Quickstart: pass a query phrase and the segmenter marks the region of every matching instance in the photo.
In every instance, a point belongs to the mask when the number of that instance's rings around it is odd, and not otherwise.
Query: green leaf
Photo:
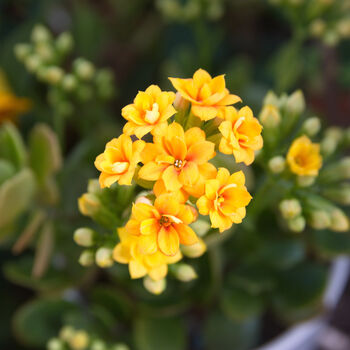
[[[43,124],[39,124],[33,128],[30,134],[29,140],[30,164],[40,183],[44,183],[47,178],[60,169],[62,163],[62,159],[61,152],[58,139],[57,139],[56,135],[48,126]]]
[[[149,318],[144,317],[137,319],[134,325],[134,339],[136,350],[153,350],[157,349],[176,350],[182,350],[186,348],[186,336],[184,327],[182,323],[179,319],[171,318]]]
[[[15,336],[19,339],[21,343],[34,347],[44,347],[49,339],[56,336],[63,324],[63,319],[65,314],[78,308],[73,304],[62,300],[48,299],[41,299],[39,300],[33,301],[21,307],[15,314],[13,322]]]
[[[340,255],[350,255],[350,235],[344,233],[340,233],[332,232],[327,230],[317,231],[316,230],[312,232],[312,240],[313,246],[318,253],[323,257],[331,259]]]
[[[0,159],[0,185],[6,181],[8,179],[15,174],[16,171],[14,166],[9,161],[2,159]]]
[[[35,180],[32,171],[29,169],[23,169],[23,170],[5,182],[0,186],[0,228],[4,227],[9,224],[22,212],[29,206],[35,191]]]
[[[27,154],[26,153],[26,149],[22,138],[16,127],[10,123],[4,123],[0,130],[0,158],[4,158],[13,164],[17,170],[21,169],[25,165],[26,161]]]

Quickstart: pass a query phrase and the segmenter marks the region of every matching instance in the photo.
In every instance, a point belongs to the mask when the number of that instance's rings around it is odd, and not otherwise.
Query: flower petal
[[[166,229],[162,227],[158,235],[158,244],[159,248],[163,253],[164,254],[168,256],[173,256],[178,252],[179,248],[179,237],[177,232],[173,227],[172,225]]]
[[[198,242],[198,238],[196,234],[193,230],[193,229],[188,226],[189,225],[181,224],[175,224],[173,225],[180,239],[180,243],[186,245],[190,245],[194,244]]]

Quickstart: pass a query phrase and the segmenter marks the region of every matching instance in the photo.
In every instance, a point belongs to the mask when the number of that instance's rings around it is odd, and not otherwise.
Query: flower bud
[[[71,74],[66,74],[63,78],[61,83],[64,90],[68,92],[73,91],[77,86],[77,80],[75,76]]]
[[[88,185],[87,189],[88,193],[97,194],[101,193],[101,189],[102,190],[98,179],[90,179],[88,183]]]
[[[111,350],[130,350],[130,349],[127,345],[122,343],[117,343],[119,344],[114,344],[116,345],[112,346]]]
[[[100,208],[101,206],[99,199],[95,194],[89,193],[85,193],[78,199],[78,203],[79,209],[82,214],[86,216],[92,216],[96,214]]]
[[[59,67],[55,66],[52,66],[47,68],[46,67],[45,72],[44,79],[49,83],[53,85],[55,85],[59,83],[62,79],[64,75],[64,71]]]
[[[304,111],[306,106],[304,96],[301,90],[297,90],[288,97],[286,103],[286,110],[290,113],[294,115],[301,115]]]
[[[114,262],[113,259],[113,250],[109,248],[105,247],[102,247],[97,250],[95,258],[96,262],[97,265],[102,268],[107,268],[112,266]]]
[[[80,79],[85,80],[91,80],[95,72],[95,68],[93,64],[90,62],[82,58],[78,58],[74,63],[74,68],[75,72]]]
[[[65,350],[65,346],[63,342],[59,339],[57,338],[54,338],[50,339],[47,345],[47,349],[50,350]]]
[[[325,137],[321,142],[320,146],[321,148],[321,153],[325,156],[329,156],[334,153],[337,148],[338,144],[337,140],[333,138],[327,137]]]
[[[269,168],[272,173],[277,174],[281,173],[285,170],[286,162],[284,157],[280,156],[275,156],[269,160],[268,165]]]
[[[322,36],[325,32],[326,28],[326,24],[324,20],[318,18],[311,22],[310,29],[310,34],[313,36],[318,38]]]
[[[145,289],[149,292],[153,294],[158,295],[162,293],[166,288],[166,279],[162,279],[157,281],[154,280],[148,276],[145,276],[143,280],[143,284]]]
[[[314,117],[306,119],[302,126],[302,130],[309,136],[312,137],[318,134],[321,128],[321,122],[319,118],[317,117]]]
[[[70,326],[66,326],[62,328],[59,334],[59,338],[66,342],[67,342],[74,336],[75,332],[74,328]]]
[[[49,62],[53,60],[55,55],[54,52],[49,44],[45,42],[44,42],[36,45],[35,49],[35,53],[39,56],[43,63],[44,62]]]
[[[320,179],[321,179],[328,182],[336,182],[344,180],[350,179],[350,157],[344,157],[344,158],[337,162],[327,166],[320,174]]]
[[[187,257],[192,258],[197,258],[203,255],[206,251],[206,246],[205,242],[201,239],[198,239],[200,240],[196,243],[192,245],[183,245],[181,248],[182,253]]]
[[[180,263],[173,266],[174,268],[174,273],[176,278],[183,282],[189,282],[197,278],[198,277],[196,272],[192,266],[184,263]]]
[[[175,98],[174,103],[174,107],[178,112],[181,111],[186,111],[188,108],[190,104],[189,101],[185,100],[179,92],[177,92]]]
[[[324,38],[325,45],[326,44],[330,46],[334,46],[337,45],[340,39],[339,34],[334,30],[329,30],[325,33]]]
[[[135,203],[135,204],[140,203],[148,204],[149,205],[153,205],[150,199],[149,199],[145,196],[140,196],[136,198]]]
[[[72,35],[68,32],[64,32],[60,34],[56,40],[56,47],[59,52],[63,54],[65,54],[71,51],[73,47],[74,43],[74,41]]]
[[[337,208],[331,212],[331,224],[330,229],[337,232],[345,232],[349,230],[349,219],[341,209]]]
[[[306,224],[305,218],[302,216],[298,216],[294,218],[287,221],[288,225],[288,226],[291,231],[298,233],[302,232],[305,228]]]
[[[78,228],[74,233],[74,241],[79,245],[85,247],[89,247],[93,245],[94,237],[94,231],[88,228]]]
[[[35,54],[31,54],[26,58],[25,63],[24,61],[26,67],[29,72],[33,73],[37,71],[41,65],[42,64],[41,60],[38,55]]]
[[[93,342],[91,346],[91,350],[107,350],[106,344],[102,341],[100,340],[97,340],[93,341]]]
[[[207,234],[211,227],[210,223],[208,221],[199,219],[200,220],[197,220],[190,225],[199,237],[203,237]]]
[[[308,187],[314,184],[316,179],[316,177],[312,176],[298,176],[297,178],[297,182],[300,187]]]
[[[309,224],[312,228],[320,230],[328,228],[331,224],[331,218],[328,212],[323,210],[315,210],[310,213],[310,216],[308,222]]]
[[[38,43],[48,41],[52,38],[52,36],[49,30],[44,26],[40,24],[37,24],[33,29],[31,35],[31,40],[36,43]]]
[[[76,331],[73,337],[69,340],[69,344],[73,350],[82,350],[86,348],[88,346],[89,342],[89,337],[87,332],[82,330],[78,330],[80,331]]]
[[[341,20],[337,23],[337,24],[336,28],[339,35],[344,38],[349,38],[350,36],[350,18],[346,18]]]
[[[342,205],[350,205],[350,184],[342,184],[323,190],[322,194],[329,199],[333,201]]]
[[[264,105],[273,105],[277,107],[280,105],[278,96],[272,91],[269,91],[266,95],[263,102]]]
[[[79,261],[79,264],[85,267],[89,267],[89,266],[93,265],[93,264],[95,260],[95,255],[93,251],[89,250],[84,250],[81,254],[78,261]]]
[[[28,44],[20,43],[16,45],[15,44],[14,52],[15,50],[15,54],[18,60],[23,61],[25,61],[27,57],[31,54],[32,50],[31,46]]]
[[[300,202],[296,199],[292,198],[294,199],[286,199],[280,202],[279,207],[283,217],[286,219],[291,219],[296,217],[300,215],[302,211],[302,208]]]
[[[341,142],[344,136],[344,133],[342,129],[338,127],[329,127],[325,132],[325,136],[331,138],[332,138],[338,142],[338,143]]]
[[[277,128],[281,121],[281,117],[279,109],[275,105],[271,104],[267,104],[265,105],[264,105],[260,113],[259,118],[260,121],[263,126],[267,128]]]

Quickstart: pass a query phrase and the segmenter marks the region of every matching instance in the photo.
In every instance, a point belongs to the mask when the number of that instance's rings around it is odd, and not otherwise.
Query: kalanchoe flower
[[[236,162],[243,162],[247,165],[250,165],[254,160],[255,156],[254,152],[262,148],[263,144],[263,140],[261,135],[262,127],[256,118],[254,118],[252,110],[248,107],[243,107],[238,111],[233,107],[227,107],[223,116],[224,121],[220,124],[219,129],[222,135],[219,147],[220,152],[227,154],[233,154],[235,158]]]
[[[118,139],[114,139],[107,143],[104,153],[100,154],[95,161],[95,166],[101,173],[99,180],[102,188],[106,187],[110,187],[113,183],[117,182],[121,185],[130,185],[135,172],[136,165],[140,160],[140,153],[145,145],[144,141],[140,140],[133,142],[129,136],[122,134]]]
[[[191,245],[198,241],[197,235],[188,225],[197,219],[197,214],[192,206],[181,204],[176,195],[165,193],[156,198],[153,206],[148,204],[140,203],[135,204],[132,209],[132,215],[126,226],[127,232],[139,237],[138,244],[140,251],[144,254],[153,254],[159,251],[167,256],[174,256],[178,253],[180,244]]]
[[[207,180],[205,187],[205,194],[199,198],[196,204],[200,214],[210,216],[211,223],[213,228],[219,228],[220,232],[222,232],[230,228],[233,223],[241,223],[246,214],[246,207],[252,198],[245,186],[245,177],[242,171],[237,172],[231,175],[228,170],[224,168],[220,168],[215,179]]]
[[[118,228],[118,234],[121,242],[114,248],[113,255],[115,261],[124,264],[129,264],[129,271],[131,278],[135,279],[149,275],[152,280],[157,281],[162,280],[167,275],[168,269],[168,264],[172,264],[178,261],[182,258],[181,252],[179,251],[172,257],[167,256],[158,251],[151,254],[144,254],[140,248],[140,237],[129,232],[124,228]]]
[[[204,131],[196,127],[190,129],[185,132],[180,124],[174,122],[168,126],[161,128],[158,133],[154,135],[154,143],[147,143],[141,154],[141,160],[144,165],[139,171],[138,176],[143,179],[150,181],[163,180],[167,191],[177,191],[184,187],[196,187],[201,184],[201,176],[206,177],[208,173],[212,173],[213,167],[206,163],[215,156],[214,147],[214,143],[206,141]]]
[[[163,92],[157,85],[152,85],[144,91],[140,91],[134,99],[134,103],[128,105],[122,109],[122,116],[128,121],[125,125],[123,130],[125,134],[130,135],[134,134],[140,139],[149,132],[155,132],[158,127],[165,124],[166,125],[169,118],[176,113],[176,111],[172,104],[173,104],[176,95],[172,92]]]
[[[176,90],[179,91],[183,98],[191,102],[192,106],[191,110],[194,115],[205,121],[222,115],[223,110],[226,106],[241,102],[241,98],[235,95],[232,95],[226,87],[224,75],[222,75],[212,78],[204,69],[199,69],[194,74],[192,79],[169,78]]]
[[[320,145],[312,142],[308,137],[304,135],[294,140],[288,152],[287,157],[287,162],[291,171],[295,174],[302,176],[317,176],[320,169],[322,165],[322,158],[320,154]]]

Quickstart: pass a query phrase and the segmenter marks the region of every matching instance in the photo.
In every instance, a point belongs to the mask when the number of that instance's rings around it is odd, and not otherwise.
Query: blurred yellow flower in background
[[[224,121],[220,124],[219,129],[222,135],[222,138],[219,145],[220,152],[227,154],[233,154],[235,158],[236,162],[243,162],[247,165],[249,165],[254,161],[255,155],[254,151],[261,149],[263,145],[263,139],[261,135],[262,127],[257,119],[253,115],[252,110],[246,106],[237,111],[234,107],[226,107],[223,117]]]
[[[312,143],[308,137],[304,135],[294,140],[288,152],[286,159],[291,171],[296,174],[302,176],[317,176],[320,169],[322,165],[322,157],[320,153],[320,145],[316,143]]]
[[[123,132],[128,135],[132,135],[134,134],[140,139],[149,132],[154,132],[156,128],[163,124],[166,124],[168,119],[176,113],[176,109],[172,105],[175,99],[175,94],[172,92],[163,92],[157,85],[152,85],[144,91],[140,91],[134,99],[134,103],[128,105],[122,109],[122,116],[128,121],[124,127]]]
[[[209,73],[202,69],[198,69],[190,79],[169,78],[175,88],[181,95],[185,99],[192,103],[192,113],[204,121],[209,120],[221,115],[223,110],[226,106],[241,102],[241,98],[230,93],[226,86],[224,75],[222,75],[212,78]]]
[[[100,184],[102,188],[106,187],[110,187],[113,183],[117,182],[121,185],[130,185],[132,181],[137,163],[140,161],[140,153],[144,147],[145,143],[144,141],[140,140],[133,142],[129,136],[122,134],[122,135],[114,139],[107,143],[104,153],[103,153],[96,157],[95,164],[96,168],[101,172],[99,179]]]

